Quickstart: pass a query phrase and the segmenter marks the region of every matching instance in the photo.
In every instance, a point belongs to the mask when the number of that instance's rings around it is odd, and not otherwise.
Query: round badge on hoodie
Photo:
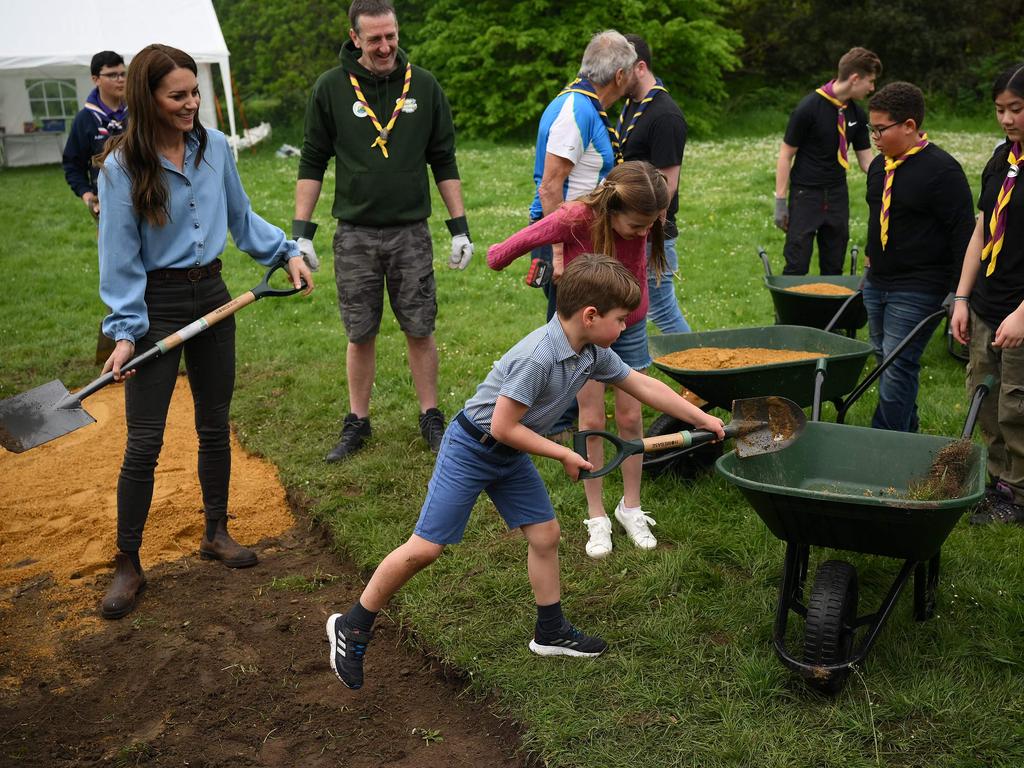
[[[352,106],[352,110],[354,115],[359,118],[364,118],[368,117],[366,109],[362,103],[357,99]]]

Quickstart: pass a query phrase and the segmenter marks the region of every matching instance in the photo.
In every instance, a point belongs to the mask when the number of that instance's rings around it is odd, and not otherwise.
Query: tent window
[[[49,80],[26,80],[26,86],[33,116],[36,121],[56,118],[73,119],[79,109],[74,79],[51,79]]]

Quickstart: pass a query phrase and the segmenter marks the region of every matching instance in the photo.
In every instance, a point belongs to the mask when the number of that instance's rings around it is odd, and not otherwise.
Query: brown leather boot
[[[229,568],[241,568],[255,566],[259,560],[252,550],[237,543],[227,532],[227,517],[219,519],[217,526],[217,531],[212,541],[208,540],[205,535],[200,543],[199,552],[201,558],[208,560],[219,560]]]
[[[101,616],[106,619],[120,619],[132,611],[134,607],[137,594],[146,588],[146,582],[144,573],[137,571],[128,556],[123,553],[115,554],[115,572],[111,583],[101,603]]]

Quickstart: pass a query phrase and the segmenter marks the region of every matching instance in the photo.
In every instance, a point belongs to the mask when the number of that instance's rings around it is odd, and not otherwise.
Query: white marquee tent
[[[116,50],[129,63],[132,56],[151,43],[164,43],[188,52],[199,65],[199,85],[204,97],[199,116],[205,126],[217,126],[213,84],[213,63],[219,65],[226,101],[229,135],[236,135],[228,51],[211,0],[130,0],[120,3],[98,0],[0,0],[0,123],[4,162],[13,165],[59,162],[67,130],[93,86],[88,68],[93,55],[100,50]]]

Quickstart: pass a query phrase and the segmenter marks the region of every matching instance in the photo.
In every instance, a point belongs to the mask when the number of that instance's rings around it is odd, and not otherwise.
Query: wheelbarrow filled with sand
[[[828,330],[842,331],[852,338],[856,336],[856,332],[867,324],[867,315],[861,292],[863,278],[857,274],[857,246],[852,246],[849,275],[774,275],[764,248],[758,247],[758,253],[765,270],[764,282],[771,295],[775,311],[776,323],[786,325],[801,325]]]
[[[960,440],[914,433],[901,433],[840,424],[808,421],[800,438],[781,452],[739,459],[733,451],[718,458],[716,470],[742,493],[773,534],[787,544],[773,632],[773,645],[782,663],[819,691],[834,694],[841,690],[852,667],[863,663],[911,576],[914,581],[913,616],[921,622],[934,616],[941,547],[958,521],[984,495],[986,450],[970,441],[979,406],[992,383],[985,382],[976,389]],[[804,595],[811,546],[831,548],[900,559],[904,562],[879,607],[866,615],[858,612],[859,591],[856,567],[841,559],[828,559],[818,566],[808,597]],[[803,617],[802,653],[791,651],[785,641],[790,612]]]

